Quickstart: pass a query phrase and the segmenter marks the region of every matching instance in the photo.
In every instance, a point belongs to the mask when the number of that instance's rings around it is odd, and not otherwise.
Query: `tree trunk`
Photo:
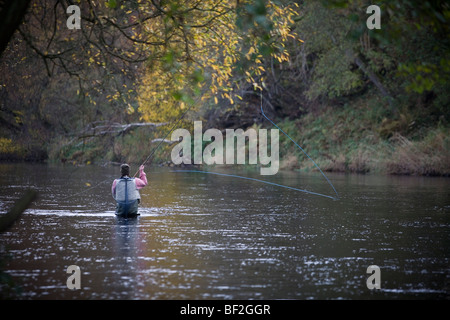
[[[392,95],[391,95],[378,78],[373,72],[368,69],[364,63],[351,49],[347,49],[345,52],[348,58],[356,64],[368,77],[377,88],[379,91],[383,96],[383,97],[387,98],[388,102],[392,105],[393,99]]]
[[[15,31],[19,26],[25,14],[31,0],[11,0],[6,2],[1,5],[0,10],[0,57],[3,52],[7,46],[11,38]]]

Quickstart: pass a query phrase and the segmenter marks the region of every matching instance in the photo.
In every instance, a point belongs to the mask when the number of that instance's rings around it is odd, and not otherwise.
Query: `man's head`
[[[121,176],[129,176],[130,168],[128,164],[122,164],[121,167]]]

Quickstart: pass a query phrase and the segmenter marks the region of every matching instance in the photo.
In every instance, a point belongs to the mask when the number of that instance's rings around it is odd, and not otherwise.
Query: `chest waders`
[[[134,179],[128,178],[119,178],[116,187],[116,200],[117,204],[116,213],[117,215],[125,218],[138,215],[138,205],[140,197],[136,187]]]

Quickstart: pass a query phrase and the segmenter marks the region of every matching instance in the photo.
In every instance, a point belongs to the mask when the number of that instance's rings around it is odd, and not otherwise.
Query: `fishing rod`
[[[155,152],[159,147],[165,140],[170,133],[174,130],[177,125],[184,117],[187,113],[191,109],[194,104],[192,103],[184,112],[178,119],[174,125],[172,127],[161,140],[159,143],[151,152],[141,165],[141,166],[146,164],[148,160],[152,157]],[[133,177],[137,177],[136,176],[139,171],[139,168],[134,175]]]
[[[143,165],[146,163],[164,141],[170,133],[174,130],[176,126],[184,117],[194,104],[191,104],[183,113],[177,120],[175,124],[172,127],[166,134],[159,144],[154,148],[153,149],[149,155],[142,164]],[[62,198],[63,200],[69,198],[73,197],[86,192],[95,188],[108,181],[110,181],[109,177],[108,179],[98,182],[97,184],[79,192],[66,197]],[[139,171],[139,170],[135,173],[134,177],[136,176]]]

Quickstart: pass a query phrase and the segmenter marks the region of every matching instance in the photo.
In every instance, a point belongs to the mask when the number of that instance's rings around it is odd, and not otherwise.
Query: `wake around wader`
[[[138,190],[136,186],[135,179],[127,177],[123,177],[117,180],[116,184],[115,199],[117,204],[116,207],[116,215],[122,217],[135,217],[140,214],[138,214],[138,205],[140,201],[140,195]]]

